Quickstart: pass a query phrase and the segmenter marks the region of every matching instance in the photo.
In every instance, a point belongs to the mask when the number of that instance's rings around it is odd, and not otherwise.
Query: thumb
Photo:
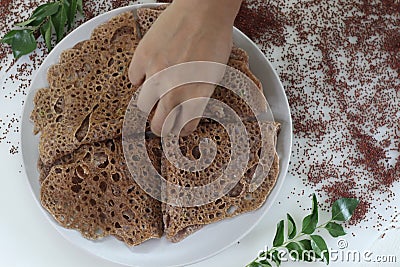
[[[170,97],[170,93],[169,93],[164,96],[158,101],[154,115],[151,121],[151,129],[153,133],[159,136],[161,136],[164,127],[164,133],[170,133],[172,130],[174,126],[176,119],[177,113],[171,114],[170,113],[173,108],[175,106]],[[165,120],[169,114],[170,114],[170,117],[167,123]]]

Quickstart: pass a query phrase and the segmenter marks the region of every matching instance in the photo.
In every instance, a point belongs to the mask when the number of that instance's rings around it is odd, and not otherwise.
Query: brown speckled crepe
[[[132,12],[126,12],[115,17],[94,30],[89,40],[78,43],[72,48],[62,52],[58,63],[50,67],[48,71],[49,87],[38,90],[34,100],[35,108],[30,116],[35,126],[34,131],[41,134],[39,147],[40,157],[38,164],[41,184],[41,201],[43,206],[61,226],[80,231],[83,236],[90,239],[97,239],[110,235],[114,236],[129,245],[137,245],[149,239],[161,237],[164,232],[169,240],[177,242],[198,230],[205,225],[259,208],[264,202],[275,182],[278,174],[278,158],[275,154],[270,172],[260,187],[255,192],[249,192],[248,187],[257,160],[261,142],[259,129],[254,120],[254,115],[242,99],[225,88],[217,87],[212,97],[231,106],[243,120],[250,135],[251,158],[245,174],[240,180],[239,184],[225,196],[203,206],[192,208],[181,208],[159,203],[140,188],[132,178],[127,168],[121,145],[122,124],[127,106],[137,88],[130,83],[127,73],[131,59],[139,41]],[[220,171],[207,169],[198,173],[198,179],[195,173],[178,172],[163,156],[159,138],[151,137],[146,142],[149,155],[154,166],[166,179],[175,183],[207,183]],[[184,138],[182,150],[185,156],[193,159],[192,151],[198,144],[199,138],[209,137],[222,144],[218,146],[220,155],[213,164],[219,164],[219,169],[223,168],[230,151],[229,141],[223,127],[205,118],[193,134]],[[238,48],[233,48],[228,64],[246,74],[261,90],[261,82],[251,73],[246,52]],[[137,11],[139,28],[144,35],[166,7],[159,7],[154,9],[142,9]],[[270,140],[275,140],[279,127],[276,123],[264,122]],[[173,197],[166,188],[166,193]]]

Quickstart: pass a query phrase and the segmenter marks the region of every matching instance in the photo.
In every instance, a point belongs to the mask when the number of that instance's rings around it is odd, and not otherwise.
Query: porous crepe
[[[92,39],[82,42],[78,46],[61,53],[61,63],[51,66],[48,71],[48,80],[50,87],[39,90],[34,99],[35,108],[31,116],[35,124],[35,133],[41,132],[39,149],[41,159],[45,165],[50,165],[57,160],[69,154],[82,145],[114,138],[120,137],[124,112],[131,98],[132,94],[136,89],[129,81],[127,72],[129,64],[138,41],[135,33],[133,15],[129,11],[114,18],[101,27],[102,31],[96,29],[92,35]]]
[[[130,245],[137,245],[150,238],[158,238],[163,234],[160,202],[147,195],[133,180],[126,166],[122,150],[120,137],[124,112],[135,89],[127,80],[127,69],[138,41],[135,31],[133,15],[129,12],[117,16],[95,30],[90,39],[79,43],[61,54],[59,63],[51,67],[48,71],[49,88],[40,89],[35,96],[35,108],[31,116],[35,124],[35,133],[41,132],[40,157],[38,164],[41,184],[41,203],[63,227],[79,230],[85,238],[96,239],[112,235]],[[158,171],[160,170],[160,153],[156,151],[160,148],[159,139],[148,140],[150,158]]]
[[[258,209],[264,203],[276,181],[279,169],[278,161],[278,157],[275,152],[275,138],[279,129],[279,124],[268,122],[262,122],[261,127],[266,135],[264,139],[264,148],[271,150],[269,154],[273,157],[270,159],[271,167],[268,175],[257,189],[252,193],[249,186],[259,161],[261,145],[261,138],[260,129],[257,122],[245,122],[245,126],[249,136],[250,153],[248,162],[245,173],[240,179],[233,189],[226,195],[217,199],[210,203],[201,206],[189,207],[181,207],[167,204],[163,204],[163,212],[164,230],[167,238],[176,243],[205,225]],[[231,151],[229,137],[227,133],[220,124],[201,124],[196,131],[189,136],[180,138],[181,150],[182,154],[193,161],[199,157],[199,140],[205,138],[209,138],[217,144],[218,151],[214,160],[209,167],[203,170],[194,172],[184,171],[177,168],[164,157],[162,160],[162,174],[165,179],[173,184],[188,188],[192,188],[209,184],[219,177],[227,166],[229,162]],[[178,197],[177,194],[182,194],[182,191],[178,192],[172,187],[167,187],[166,193],[168,201],[172,201]]]
[[[137,16],[137,20],[140,32],[140,33],[143,37],[146,34],[153,24],[167,7],[168,7],[168,4],[164,5],[161,5],[157,7],[153,8],[142,8],[137,10],[136,12]]]
[[[122,125],[126,108],[137,88],[130,83],[127,74],[128,68],[139,39],[135,26],[135,21],[130,11],[117,16],[94,30],[89,40],[79,42],[72,48],[61,53],[59,63],[52,66],[48,72],[49,88],[39,89],[34,100],[35,107],[31,117],[35,124],[35,133],[41,133],[39,148],[40,156],[38,164],[40,172],[42,204],[62,226],[80,231],[82,235],[90,239],[96,239],[112,235],[129,245],[136,245],[148,239],[160,237],[163,232],[163,224],[166,225],[167,238],[175,242],[200,229],[203,225],[259,208],[265,200],[276,179],[278,170],[276,156],[267,179],[255,193],[246,192],[260,145],[260,136],[254,121],[254,113],[249,107],[244,99],[225,88],[217,87],[212,97],[231,106],[243,120],[250,135],[251,159],[246,173],[240,182],[227,196],[220,199],[226,204],[236,205],[237,209],[212,218],[198,218],[205,212],[214,210],[222,204],[218,200],[194,210],[163,205],[148,195],[135,183],[127,169],[121,145]],[[181,151],[193,151],[198,143],[199,138],[210,137],[219,144],[220,152],[223,157],[219,156],[215,164],[223,166],[230,152],[226,134],[217,124],[208,120],[202,120],[198,130],[186,139]],[[228,64],[246,75],[261,89],[261,84],[249,69],[249,59],[245,51],[234,47],[231,54]],[[139,30],[145,34],[166,6],[137,10]],[[161,147],[159,139],[152,137],[146,143],[151,161],[159,173],[161,173]],[[180,183],[187,183],[192,174],[178,173],[167,161],[163,160],[162,172],[168,180]],[[262,125],[270,125],[268,137],[276,137],[278,125],[266,122]],[[246,86],[241,79],[234,75],[230,79],[236,87]],[[192,212],[193,221],[190,225],[182,216],[183,212]],[[203,182],[209,181],[218,174],[208,175],[206,169],[201,175],[206,177]],[[266,111],[262,107],[255,112]],[[193,154],[185,154],[192,159]]]
[[[124,53],[131,57],[139,40],[136,35],[133,16],[130,11],[119,15],[113,18],[108,22],[101,26],[99,26],[106,29],[103,35],[104,39],[100,39],[100,34],[96,30],[92,35],[92,39],[78,43],[73,48],[63,51],[60,57],[60,62],[54,65],[49,68],[47,77],[50,86],[39,90],[36,95],[34,101],[35,107],[31,115],[31,118],[35,125],[35,134],[42,131],[44,127],[51,123],[57,122],[64,111],[64,96],[70,94],[71,90],[84,90],[85,83],[89,83],[93,78],[95,81],[98,76],[97,71],[101,65],[101,70],[106,66],[113,63],[115,54],[119,51]],[[107,75],[105,78],[99,77],[101,83],[103,78],[108,79]],[[83,78],[87,78],[85,82]]]
[[[68,161],[52,167],[49,172],[46,179],[42,182],[41,193],[41,202],[43,207],[50,212],[60,225],[66,228],[76,229],[81,232],[83,236],[89,239],[97,239],[112,235],[130,245],[137,245],[148,239],[161,237],[163,230],[161,218],[161,203],[148,195],[132,179],[124,159],[121,140],[117,139],[90,145],[84,145],[72,153]],[[156,168],[160,168],[160,158],[153,153],[153,148],[159,148],[161,140],[153,139],[148,142],[148,152]]]

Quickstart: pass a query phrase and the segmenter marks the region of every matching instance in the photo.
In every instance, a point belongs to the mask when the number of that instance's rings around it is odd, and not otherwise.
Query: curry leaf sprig
[[[349,220],[359,203],[358,199],[350,198],[342,198],[335,201],[332,207],[332,215],[330,220],[322,224],[318,225],[318,203],[315,193],[312,198],[312,209],[311,214],[307,215],[302,221],[301,229],[298,234],[297,226],[291,215],[287,213],[287,230],[285,239],[285,223],[282,219],[277,225],[275,236],[273,240],[273,247],[261,253],[253,262],[249,263],[246,267],[272,267],[273,265],[280,266],[282,262],[282,255],[281,251],[287,251],[292,258],[297,260],[309,262],[317,260],[323,261],[329,265],[329,253],[327,245],[323,237],[315,233],[317,230],[326,229],[331,236],[335,238],[346,234],[343,228],[338,222],[345,222]]]
[[[45,3],[37,7],[26,21],[15,24],[18,28],[10,31],[0,40],[0,42],[5,43],[10,45],[12,49],[14,57],[17,58],[30,53],[36,49],[37,45],[36,36],[42,35],[45,42],[46,46],[49,51],[53,48],[53,42],[57,43],[65,36],[65,28],[71,28],[78,10],[82,15],[82,0],[57,0],[57,1]],[[53,33],[54,33],[56,38],[52,39]]]

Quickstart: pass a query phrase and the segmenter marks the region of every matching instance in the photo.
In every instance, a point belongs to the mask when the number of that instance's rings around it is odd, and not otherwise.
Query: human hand
[[[208,61],[227,64],[232,47],[232,28],[235,17],[240,7],[241,0],[175,0],[160,16],[143,38],[136,50],[129,69],[129,78],[133,84],[139,85],[155,74],[171,66],[185,62],[198,61]],[[192,98],[205,97],[210,97],[214,90],[215,86],[210,84],[191,84],[179,87],[162,96],[162,92],[154,92],[160,98],[151,122],[151,129],[155,134],[160,135],[165,119],[174,107]],[[170,130],[182,128],[178,124],[184,120],[178,120],[178,116],[187,117],[193,114],[202,114],[206,105],[184,106],[174,119],[174,125],[166,126]],[[194,119],[184,125],[180,135],[187,135],[196,129],[200,119]],[[138,107],[144,107],[150,105],[145,98],[139,98]],[[143,87],[142,91],[151,90],[158,90],[155,88]]]

